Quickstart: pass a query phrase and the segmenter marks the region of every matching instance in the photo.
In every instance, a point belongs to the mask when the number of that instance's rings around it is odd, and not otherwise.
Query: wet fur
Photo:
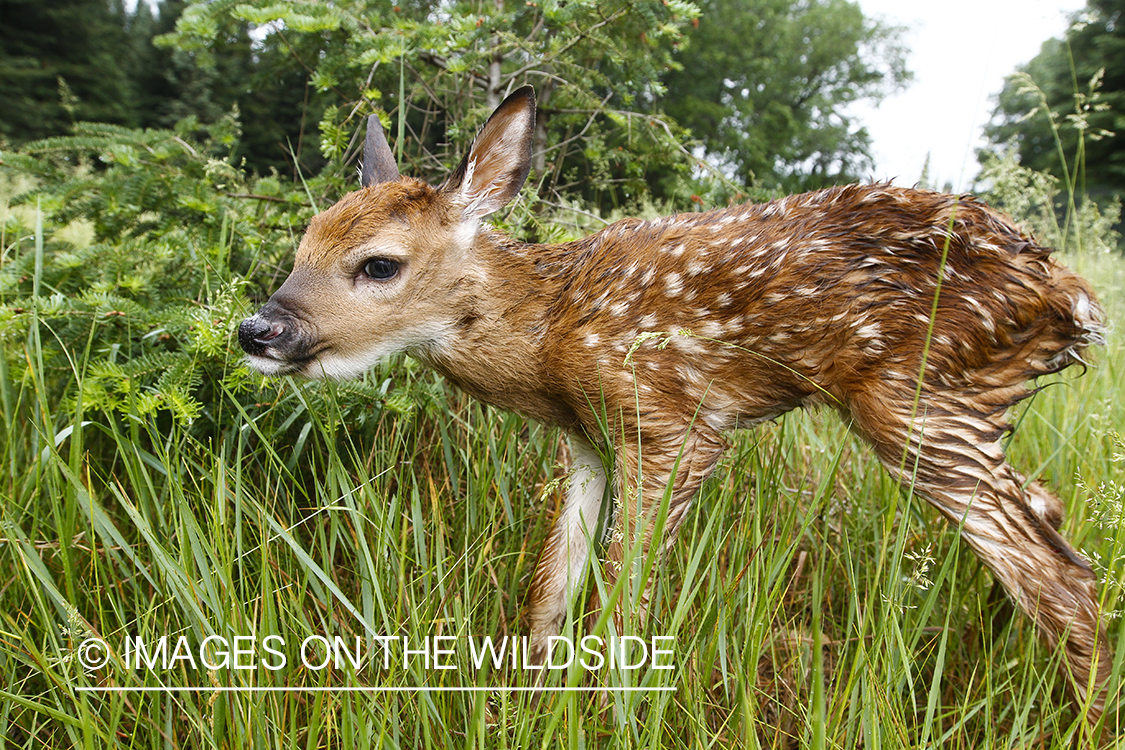
[[[620,572],[626,545],[636,542],[645,550],[670,545],[691,501],[727,446],[724,434],[808,405],[829,405],[870,444],[888,471],[945,515],[1052,646],[1063,643],[1070,686],[1088,705],[1091,722],[1101,714],[1111,657],[1098,611],[1094,576],[1088,564],[1058,533],[1064,506],[1043,485],[1031,484],[1007,463],[1002,447],[1010,408],[1031,393],[1027,382],[1084,361],[1086,348],[1102,341],[1103,315],[1088,284],[1000,215],[974,199],[882,184],[834,188],[769,202],[645,221],[624,220],[576,242],[553,245],[522,244],[479,223],[515,195],[527,174],[535,109],[530,89],[521,89],[499,107],[457,170],[438,188],[396,174],[388,150],[366,174],[370,183],[315,218],[301,244],[292,277],[239,332],[252,364],[267,372],[343,377],[357,374],[392,351],[407,351],[479,399],[569,431],[576,456],[575,478],[540,559],[529,597],[534,653],[542,657],[547,637],[558,632],[570,600],[583,581],[606,485],[617,495],[604,572],[610,584]],[[393,258],[403,269],[396,278],[376,283],[362,275],[363,261],[372,257]],[[615,452],[609,467],[598,456]]]

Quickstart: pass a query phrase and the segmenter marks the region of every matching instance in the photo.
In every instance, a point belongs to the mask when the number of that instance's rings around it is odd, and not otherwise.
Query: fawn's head
[[[269,375],[299,374],[311,377],[357,377],[389,354],[441,349],[464,317],[480,272],[474,257],[474,245],[482,218],[503,207],[519,190],[528,175],[535,112],[533,88],[524,87],[511,94],[490,117],[459,166],[436,188],[413,178],[401,177],[376,117],[369,118],[360,188],[313,218],[299,246],[291,275],[256,314],[241,322],[238,339],[252,366]]]

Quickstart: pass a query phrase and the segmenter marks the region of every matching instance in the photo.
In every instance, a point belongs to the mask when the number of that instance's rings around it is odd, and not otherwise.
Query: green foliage
[[[208,46],[174,48],[153,42],[173,30],[186,4],[181,0],[162,0],[154,17],[150,3],[139,2],[128,12],[120,2],[77,0],[49,3],[6,0],[0,4],[0,84],[0,136],[16,144],[69,133],[75,122],[98,121],[143,128],[171,128],[186,117],[212,126],[234,113],[251,125],[242,136],[234,156],[262,175],[274,168],[293,175],[315,173],[326,164],[312,142],[304,147],[324,108],[324,102],[310,93],[305,59],[317,60],[323,40],[292,45],[276,34],[267,44],[258,44],[249,36],[250,24],[230,17],[213,28]]]
[[[1050,174],[1035,171],[1022,165],[1011,150],[1001,155],[985,154],[979,181],[988,188],[982,194],[991,204],[1008,212],[1046,246],[1059,250],[1096,252],[1100,253],[1119,250],[1122,236],[1115,228],[1121,220],[1121,203],[1115,199],[1102,208],[1093,200],[1081,195],[1077,205],[1060,220],[1058,207],[1069,203],[1068,193],[1060,190],[1060,180]]]
[[[236,112],[244,126],[235,156],[249,168],[263,175],[275,170],[296,179],[302,174],[316,174],[327,164],[316,146],[315,132],[326,106],[341,97],[319,86],[310,68],[337,39],[328,34],[300,35],[292,40],[284,33],[252,36],[254,24],[231,13],[205,18],[185,2],[167,0],[161,7],[160,25],[152,49],[157,62],[149,88],[155,91],[154,108],[141,120],[141,124],[168,128],[184,117],[195,117],[205,124],[215,122],[228,112]],[[206,42],[174,34],[177,27],[197,29],[206,34]],[[221,6],[229,11],[230,3]]]
[[[438,180],[456,163],[472,135],[508,90],[528,81],[536,86],[539,108],[534,171],[540,196],[557,203],[570,196],[607,207],[632,201],[647,192],[646,173],[667,166],[685,176],[692,163],[680,140],[683,134],[659,114],[660,75],[674,64],[673,47],[696,12],[691,3],[624,0],[583,0],[568,2],[407,2],[396,5],[358,0],[329,4],[291,0],[250,2],[189,4],[174,33],[160,42],[184,50],[208,51],[231,24],[249,24],[263,34],[262,49],[288,48],[309,70],[314,99],[323,105],[320,127],[321,152],[330,159],[355,155],[353,135],[368,113],[378,113],[389,126],[405,172]]]
[[[155,17],[147,3],[115,11],[115,44],[100,40],[82,61],[113,50],[110,67],[98,67],[101,86],[116,80],[115,112],[98,117],[129,126],[169,128],[186,116],[209,126],[234,113],[244,126],[233,160],[263,175],[275,170],[295,178],[354,160],[358,125],[373,111],[390,127],[403,161],[413,173],[437,179],[455,163],[465,142],[507,91],[528,81],[536,86],[540,105],[533,170],[537,196],[553,205],[580,201],[606,211],[643,202],[649,195],[685,210],[701,200],[722,202],[752,186],[770,190],[812,186],[854,177],[866,158],[868,139],[844,114],[845,104],[858,98],[877,98],[905,79],[896,30],[866,20],[853,2],[768,0],[750,5],[711,0],[700,6],[686,0],[572,0],[467,2],[352,0],[327,4],[308,0],[163,0]],[[10,135],[16,142],[65,133],[72,122],[90,118],[92,95],[85,86],[50,79],[48,89],[28,89],[19,76],[10,77],[12,94],[29,100],[27,126]],[[12,59],[13,69],[49,53],[39,36],[17,34],[25,50]],[[36,106],[71,113],[65,121],[36,116]],[[682,126],[689,128],[709,152],[703,163]]]
[[[460,157],[460,148],[507,91],[527,81],[536,85],[539,103],[533,170],[539,197],[555,204],[578,200],[606,211],[643,202],[648,192],[685,210],[693,196],[721,202],[739,190],[724,175],[735,175],[737,183],[769,189],[811,187],[855,177],[867,161],[869,138],[845,115],[846,104],[861,98],[879,98],[907,80],[898,30],[867,20],[855,3],[837,0],[805,4],[782,0],[747,4],[712,0],[704,3],[603,0],[560,2],[413,2],[394,5],[356,0],[328,5],[297,0],[261,0],[253,3],[193,3],[163,44],[204,52],[221,40],[221,29],[243,22],[259,29],[266,51],[285,45],[308,67],[322,110],[320,149],[329,159],[348,152],[357,123],[371,111],[381,114],[394,136],[403,133],[402,158],[413,173],[437,179]],[[693,184],[689,178],[700,165],[681,125],[702,141],[712,161],[720,165],[707,180]],[[317,55],[297,52],[300,45],[317,49]]]
[[[1109,110],[1109,106],[1101,102],[1100,87],[1104,71],[1100,71],[1088,82],[1086,90],[1074,93],[1074,110],[1068,115],[1051,109],[1047,95],[1026,72],[1017,73],[1008,81],[1021,95],[1035,98],[1036,104],[1025,116],[1025,122],[1035,118],[1044,120],[1054,144],[1058,176],[1050,172],[1038,171],[1024,164],[1015,139],[1009,141],[1005,149],[983,150],[980,156],[983,167],[978,179],[990,199],[1025,223],[1042,242],[1057,249],[1076,248],[1121,249],[1121,194],[1105,193],[1097,200],[1082,188],[1089,158],[1088,146],[1114,134],[1093,126],[1092,118]]]
[[[292,252],[293,238],[313,212],[306,193],[273,177],[251,181],[226,160],[238,133],[234,121],[224,120],[206,132],[194,130],[187,121],[179,131],[135,130],[110,125],[78,123],[74,134],[31,143],[21,152],[0,157],[5,172],[32,178],[34,187],[13,201],[24,210],[12,212],[5,220],[3,262],[0,266],[0,335],[13,377],[30,384],[28,349],[34,344],[45,381],[36,384],[51,404],[79,404],[85,410],[143,417],[159,413],[178,421],[192,422],[205,414],[204,404],[224,388],[233,388],[250,377],[230,352],[231,334],[247,309],[245,273],[267,284]],[[75,243],[62,228],[77,221],[92,229],[92,241]],[[204,429],[221,429],[211,414]]]

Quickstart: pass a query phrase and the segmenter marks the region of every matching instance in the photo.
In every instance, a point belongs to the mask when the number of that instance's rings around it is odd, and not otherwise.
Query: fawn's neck
[[[577,260],[566,245],[529,245],[489,229],[482,229],[474,240],[470,269],[466,269],[464,287],[458,293],[457,323],[454,332],[439,346],[415,353],[417,357],[466,392],[487,403],[515,411],[545,423],[566,426],[574,423],[574,413],[560,401],[553,385],[555,378],[544,370],[545,348],[551,346],[547,320],[563,286],[567,273],[559,271]]]

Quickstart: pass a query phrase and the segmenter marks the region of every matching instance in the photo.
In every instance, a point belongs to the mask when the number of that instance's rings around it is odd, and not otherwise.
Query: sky
[[[969,190],[978,171],[975,149],[984,144],[982,129],[990,117],[1006,77],[1037,54],[1044,40],[1064,34],[1070,16],[1085,7],[1085,0],[944,0],[940,3],[903,0],[857,0],[866,15],[908,28],[904,38],[908,52],[907,65],[915,77],[904,91],[884,100],[877,109],[867,104],[853,107],[873,138],[875,166],[871,179],[893,179],[897,184],[909,186],[918,182],[928,152],[930,156],[930,183],[942,187],[951,182],[954,191]]]

